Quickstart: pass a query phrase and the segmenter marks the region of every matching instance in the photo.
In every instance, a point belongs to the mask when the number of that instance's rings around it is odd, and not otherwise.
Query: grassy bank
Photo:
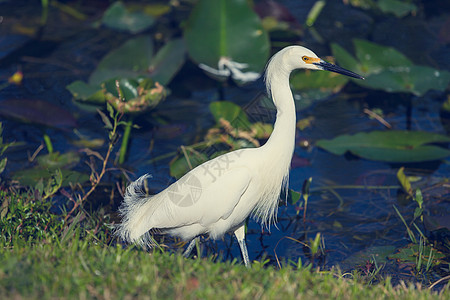
[[[450,299],[450,290],[445,288],[440,293],[432,292],[425,288],[409,285],[400,285],[393,288],[388,280],[382,284],[369,286],[357,280],[342,278],[330,272],[318,272],[305,269],[295,270],[289,267],[277,269],[271,267],[263,268],[256,262],[250,270],[241,265],[230,263],[215,263],[207,259],[184,259],[181,255],[157,252],[150,254],[132,247],[124,249],[118,246],[108,246],[89,238],[75,238],[62,242],[56,237],[34,244],[24,243],[20,246],[2,247],[0,257],[0,298],[4,299],[21,297],[35,299],[59,298],[64,299],[186,299],[308,299],[331,298],[344,299],[370,297],[374,299]]]
[[[134,247],[123,248],[119,245],[115,245],[110,227],[105,224],[111,223],[110,215],[101,209],[90,214],[80,206],[78,214],[64,217],[50,213],[51,202],[45,201],[34,201],[31,193],[13,193],[0,191],[3,201],[0,212],[0,299],[143,299],[314,299],[331,298],[344,299],[369,297],[376,299],[450,299],[449,284],[438,292],[429,290],[425,287],[402,284],[393,287],[388,277],[380,284],[368,284],[366,278],[355,273],[344,279],[339,271],[321,272],[304,267],[296,269],[290,266],[279,269],[253,262],[252,269],[246,269],[243,265],[230,262],[213,262],[211,258],[197,259],[185,259],[179,254],[157,251],[150,253]]]

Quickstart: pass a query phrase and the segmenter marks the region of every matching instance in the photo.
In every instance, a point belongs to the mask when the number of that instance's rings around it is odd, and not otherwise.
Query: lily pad
[[[434,133],[415,131],[374,131],[367,133],[363,132],[352,135],[342,135],[330,140],[319,140],[316,145],[336,155],[342,155],[348,152],[366,159],[388,162],[417,162],[437,160],[443,159],[450,156],[450,150],[433,144],[434,143],[450,143],[450,137]]]
[[[69,152],[61,154],[58,152],[55,152],[45,155],[38,156],[37,161],[40,167],[44,169],[46,169],[53,170],[58,168],[62,168],[74,165],[78,163],[80,159],[79,155],[75,152]]]
[[[213,69],[217,69],[220,58],[227,58],[236,63],[247,65],[241,72],[253,72],[260,73],[263,69],[266,63],[270,53],[270,44],[268,34],[264,29],[258,16],[250,7],[247,0],[200,0],[196,4],[188,21],[184,34],[185,39],[188,52],[194,62],[206,65]]]
[[[190,170],[208,160],[208,158],[206,154],[194,151],[189,151],[189,149],[187,146],[186,151],[188,158],[187,158],[182,154],[175,160],[170,163],[170,175],[178,179],[180,178]]]
[[[382,12],[387,13],[391,13],[398,17],[403,17],[417,10],[417,6],[415,4],[397,0],[378,0],[377,3],[378,7]]]
[[[223,119],[229,122],[233,127],[237,129],[248,130],[251,128],[251,124],[246,114],[239,105],[226,101],[219,101],[217,102],[212,102],[209,107],[212,114],[217,123],[220,123],[220,119]]]
[[[340,65],[346,68],[357,70],[365,75],[366,80],[353,81],[359,85],[370,88],[383,90],[389,92],[401,92],[412,93],[419,96],[424,94],[429,90],[433,89],[438,90],[445,90],[450,82],[450,72],[436,69],[430,67],[414,65],[407,57],[393,48],[380,45],[366,41],[355,39],[354,42],[356,59],[343,48],[336,44],[332,44],[333,53]]]
[[[419,255],[419,244],[410,244],[399,249],[397,253],[389,255],[389,259],[394,259],[406,262],[416,263]],[[432,253],[433,253],[431,258],[434,264],[440,264],[441,260],[445,258],[444,254],[433,249]],[[422,252],[422,257],[426,262],[430,257],[430,251],[432,248],[428,245],[424,245]]]
[[[354,268],[357,266],[364,265],[367,261],[371,261],[374,257],[378,264],[386,263],[389,255],[392,255],[396,248],[393,246],[374,246],[355,253],[343,261],[341,262],[340,266],[346,268]]]
[[[0,115],[7,117],[19,119],[23,121],[57,128],[71,128],[76,127],[76,120],[70,112],[63,108],[47,101],[32,99],[8,99],[0,101]]]
[[[102,23],[108,27],[115,29],[128,31],[132,33],[137,33],[149,28],[154,24],[155,20],[152,16],[148,15],[141,11],[136,11],[132,12],[128,10],[122,2],[115,2],[106,10],[104,14],[102,19]]]
[[[54,173],[46,169],[38,168],[27,169],[18,171],[13,174],[13,179],[19,181],[22,185],[34,187],[38,181],[42,179],[45,181],[47,181],[51,179]],[[83,183],[89,180],[89,175],[81,173],[73,170],[61,169],[62,177],[62,186],[67,186],[71,183]]]
[[[180,70],[185,61],[186,48],[183,39],[175,39],[170,41],[161,48],[154,57],[151,62],[148,68],[149,75],[154,81],[158,82],[163,85],[165,85],[169,83],[177,72]]]
[[[149,110],[158,105],[160,101],[164,100],[166,95],[166,90],[159,84],[148,78],[140,78],[136,80],[130,79],[110,79],[104,83],[104,92],[106,100],[117,110],[128,114],[133,113],[141,113]],[[118,91],[120,89],[120,96],[119,98]],[[120,86],[116,86],[117,82]]]
[[[371,88],[383,90],[390,92],[408,92],[417,95],[424,95],[429,89],[440,90],[445,90],[450,81],[450,72],[437,70],[433,68],[424,66],[417,66],[416,65],[409,67],[405,67],[389,68],[377,74],[373,74],[367,78],[367,86]],[[366,85],[365,83],[360,85]]]
[[[315,100],[323,99],[335,93],[339,92],[342,88],[349,80],[347,77],[332,72],[314,71],[301,71],[303,72],[298,72],[293,75],[290,80],[292,88],[295,90],[295,93],[301,95],[302,101],[306,101],[311,103]]]
[[[88,181],[90,177],[86,174],[71,170],[69,168],[78,163],[80,159],[79,155],[75,152],[69,152],[62,154],[55,152],[49,154],[40,156],[36,159],[38,164],[35,167],[17,171],[13,175],[13,179],[19,181],[22,185],[29,186],[35,186],[40,179],[44,179],[46,181],[52,178],[55,170],[60,169],[63,177],[62,184],[63,186],[67,186],[70,182],[75,183]]]
[[[105,103],[105,98],[101,88],[95,85],[90,85],[82,81],[78,80],[66,86],[66,88],[70,91],[74,98],[80,101],[93,104],[97,104],[99,105]]]
[[[117,77],[124,78],[135,78],[139,76],[147,75],[148,69],[151,63],[153,54],[153,43],[151,38],[147,36],[141,36],[129,40],[123,45],[120,47],[111,51],[101,60],[96,69],[91,75],[89,79],[89,84],[94,85],[99,85],[106,80]]]
[[[140,98],[144,93],[149,98],[158,98],[158,102],[165,94],[165,90],[162,86],[169,83],[182,66],[185,60],[185,49],[183,40],[179,39],[171,40],[160,49],[157,54],[153,57],[153,47],[151,39],[145,36],[132,39],[128,41],[122,46],[112,51],[104,57],[98,65],[96,70],[92,73],[88,84],[82,81],[76,81],[70,84],[66,87],[78,102],[87,104],[100,105],[104,104],[108,93],[115,95],[117,98],[117,89],[114,81],[119,80],[121,91],[126,100],[130,100]]]

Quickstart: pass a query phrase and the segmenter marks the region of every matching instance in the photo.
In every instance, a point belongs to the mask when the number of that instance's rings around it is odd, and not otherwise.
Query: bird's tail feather
[[[150,232],[149,232],[152,228],[150,221],[153,213],[161,203],[159,197],[146,194],[143,188],[144,183],[147,178],[152,176],[147,174],[142,176],[128,186],[125,193],[124,200],[119,208],[119,212],[122,218],[122,223],[116,226],[115,234],[125,241],[131,243],[136,243],[142,246],[154,246],[155,244]]]

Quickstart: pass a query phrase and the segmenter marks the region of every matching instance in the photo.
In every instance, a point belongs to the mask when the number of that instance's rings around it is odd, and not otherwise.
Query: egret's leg
[[[237,229],[234,233],[238,241],[242,255],[244,262],[245,266],[248,268],[250,268],[249,258],[245,241],[245,225],[243,225]]]
[[[188,256],[189,258],[189,256],[196,244],[196,242],[198,239],[198,237],[197,237],[192,240],[191,241],[186,249],[183,254],[183,256],[187,258]]]

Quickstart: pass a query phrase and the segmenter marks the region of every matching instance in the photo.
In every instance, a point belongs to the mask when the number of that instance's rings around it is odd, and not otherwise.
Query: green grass
[[[248,270],[244,266],[228,262],[216,264],[209,259],[184,259],[181,255],[160,252],[148,253],[133,247],[126,249],[96,243],[92,238],[79,239],[77,235],[69,241],[60,244],[57,238],[50,240],[44,240],[39,243],[13,248],[3,247],[0,254],[0,299],[23,297],[34,299],[47,299],[51,298],[70,299],[101,298],[110,299],[175,299],[304,299],[337,298],[344,299],[370,297],[374,299],[449,299],[450,295],[449,289],[443,289],[440,294],[431,292],[425,288],[409,285],[390,286],[389,280],[382,284],[369,286],[357,280],[341,278],[332,272],[323,272],[311,271],[306,268],[298,270],[288,267],[277,269],[254,263],[253,268]]]
[[[450,299],[449,284],[438,293],[417,285],[401,284],[393,288],[388,277],[380,284],[369,284],[370,280],[353,272],[353,279],[345,279],[338,270],[322,272],[305,267],[295,268],[288,266],[279,269],[272,267],[264,267],[260,262],[253,262],[252,269],[247,269],[242,265],[231,262],[213,262],[212,258],[196,259],[185,259],[179,254],[156,251],[150,253],[135,247],[124,249],[120,246],[111,246],[113,239],[110,228],[104,223],[109,223],[109,216],[102,209],[90,215],[80,207],[77,215],[67,218],[55,216],[49,212],[49,201],[32,200],[32,193],[11,193],[1,192],[3,199],[0,214],[0,299],[26,298],[31,299],[223,299],[344,299],[370,297],[374,299]],[[67,225],[60,222],[67,219]]]

